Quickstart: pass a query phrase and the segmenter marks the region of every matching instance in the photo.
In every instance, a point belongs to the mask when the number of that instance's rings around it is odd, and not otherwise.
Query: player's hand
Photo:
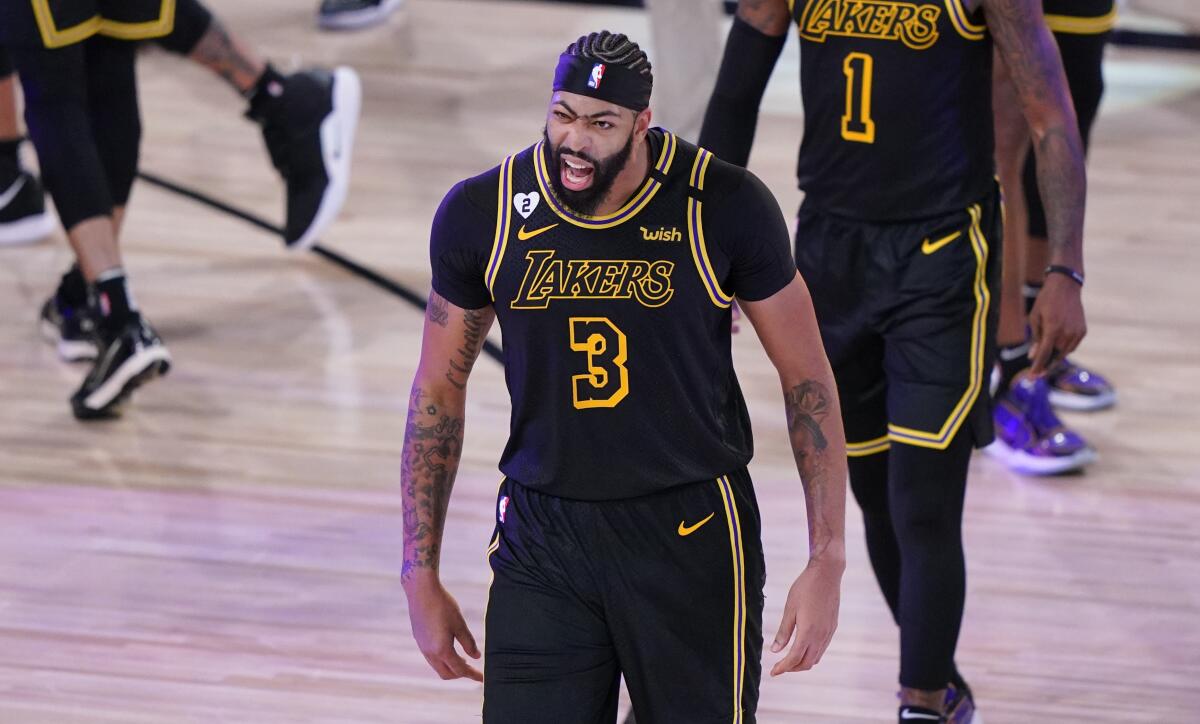
[[[786,655],[771,668],[771,676],[810,669],[820,661],[836,630],[840,603],[840,588],[843,566],[825,565],[811,561],[792,585],[788,594],[781,623],[770,649],[774,653],[782,652],[795,635],[795,639]]]
[[[1086,323],[1081,297],[1081,287],[1071,279],[1061,274],[1048,274],[1029,317],[1033,340],[1030,352],[1032,363],[1031,372],[1035,375],[1042,375],[1052,363],[1074,351],[1086,334]]]
[[[457,640],[466,654],[474,659],[479,659],[481,654],[456,601],[436,578],[430,578],[405,586],[409,605],[409,616],[414,639],[429,664],[440,677],[445,680],[465,677],[480,682],[484,679],[481,671],[470,665],[456,650],[453,642]]]

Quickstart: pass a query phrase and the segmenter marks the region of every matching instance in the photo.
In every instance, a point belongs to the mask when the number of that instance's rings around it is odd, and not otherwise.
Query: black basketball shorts
[[[991,404],[987,386],[994,357],[994,332],[997,320],[1002,227],[998,187],[964,210],[921,220],[899,223],[873,223],[835,217],[802,205],[797,222],[796,263],[811,292],[823,341],[837,381],[850,457],[880,453],[896,442],[944,451],[962,429],[970,432],[977,447],[993,440]]]
[[[38,45],[50,49],[59,48],[81,42],[95,35],[102,35],[124,40],[139,40],[163,37],[171,32],[174,26],[176,0],[6,0],[0,4],[0,42],[14,46]]]
[[[755,719],[761,665],[764,564],[760,538],[760,520],[748,473],[743,469],[711,481],[683,485],[643,497],[610,501],[576,501],[542,494],[507,478],[497,494],[496,531],[488,553],[493,576],[486,616],[483,721],[487,724],[612,724],[616,720],[619,679],[624,676],[639,724],[751,724]]]

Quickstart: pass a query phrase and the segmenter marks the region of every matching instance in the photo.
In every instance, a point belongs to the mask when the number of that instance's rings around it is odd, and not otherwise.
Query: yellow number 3
[[[627,362],[627,339],[624,333],[606,317],[573,317],[569,319],[570,329],[570,346],[573,351],[586,353],[587,357],[587,373],[572,376],[574,408],[579,409],[616,407],[627,395],[629,390]]]
[[[851,52],[846,57],[843,64],[843,70],[846,77],[846,99],[845,112],[841,120],[841,135],[845,140],[866,143],[873,143],[875,139],[875,124],[871,117],[871,94],[873,75],[873,58],[869,54],[858,52]]]

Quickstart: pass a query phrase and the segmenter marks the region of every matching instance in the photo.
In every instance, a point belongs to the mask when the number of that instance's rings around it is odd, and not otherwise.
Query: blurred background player
[[[197,0],[163,3],[157,0],[67,0],[51,5],[39,0],[14,0],[0,5],[0,40],[10,52],[24,90],[26,121],[46,185],[79,263],[64,275],[55,296],[43,307],[42,321],[68,358],[95,357],[94,365],[71,400],[74,414],[81,419],[111,418],[136,387],[168,371],[170,357],[158,336],[141,315],[131,293],[118,246],[121,223],[137,169],[141,130],[135,77],[136,41],[150,39],[214,71],[248,100],[247,116],[260,124],[272,161],[287,183],[285,242],[292,249],[308,248],[339,213],[348,188],[351,153],[361,98],[358,76],[349,68],[282,75],[229,33]]]
[[[8,53],[0,46],[0,246],[29,243],[48,236],[54,229],[54,217],[45,207],[43,191],[37,177],[22,167],[19,157],[19,147],[24,138],[18,120],[14,70]]]
[[[969,722],[974,718],[975,702],[953,661],[965,604],[965,558],[962,543],[962,513],[971,450],[993,441],[992,413],[985,376],[992,366],[1000,259],[994,248],[1002,240],[999,192],[994,176],[991,84],[994,45],[1012,73],[1019,104],[1035,139],[1054,268],[1032,313],[1036,374],[1053,355],[1073,351],[1086,330],[1080,292],[1085,181],[1083,151],[1057,51],[1041,16],[1040,0],[954,0],[871,5],[841,0],[740,0],[702,133],[700,144],[742,165],[748,158],[761,97],[792,22],[799,26],[804,126],[797,173],[806,197],[797,217],[796,264],[811,286],[818,323],[837,381],[846,433],[851,486],[863,512],[868,550],[878,583],[900,629],[901,724],[914,720]]]
[[[328,30],[354,30],[370,27],[381,23],[402,6],[404,0],[322,0],[317,13],[317,21],[320,28]]]
[[[987,449],[1016,471],[1031,474],[1053,474],[1081,469],[1095,459],[1095,452],[1078,433],[1064,425],[1051,406],[1074,410],[1100,410],[1115,404],[1116,392],[1106,378],[1064,357],[1052,361],[1043,376],[1031,375],[1028,315],[1042,287],[1048,261],[1046,215],[1037,183],[1036,157],[1030,146],[1029,127],[1019,110],[1014,89],[1003,62],[995,66],[996,167],[1005,193],[1006,224],[1000,320],[997,339],[999,346],[995,416],[997,441]],[[1060,50],[1085,152],[1104,89],[1102,64],[1104,49],[1118,14],[1113,0],[1043,0],[1046,21]]]

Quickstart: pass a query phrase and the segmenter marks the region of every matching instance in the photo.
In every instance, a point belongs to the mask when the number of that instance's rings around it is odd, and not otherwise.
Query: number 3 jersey
[[[434,220],[430,246],[434,290],[454,305],[468,309],[493,305],[502,330],[506,380],[512,403],[510,436],[499,467],[503,473],[522,484],[556,496],[589,500],[617,499],[647,494],[679,484],[715,478],[747,464],[752,454],[750,422],[732,364],[730,327],[732,299],[763,300],[779,291],[796,277],[788,231],[775,198],[756,177],[658,128],[648,134],[651,170],[642,187],[615,213],[594,218],[577,215],[554,198],[545,141],[506,159],[500,166],[456,185],[443,200]]]
[[[796,0],[791,7],[801,40],[801,84],[805,125],[798,166],[799,185],[806,193],[805,203],[830,214],[866,221],[909,220],[962,210],[985,195],[993,182],[993,129],[991,95],[992,44],[980,12],[969,14],[960,0]]]

